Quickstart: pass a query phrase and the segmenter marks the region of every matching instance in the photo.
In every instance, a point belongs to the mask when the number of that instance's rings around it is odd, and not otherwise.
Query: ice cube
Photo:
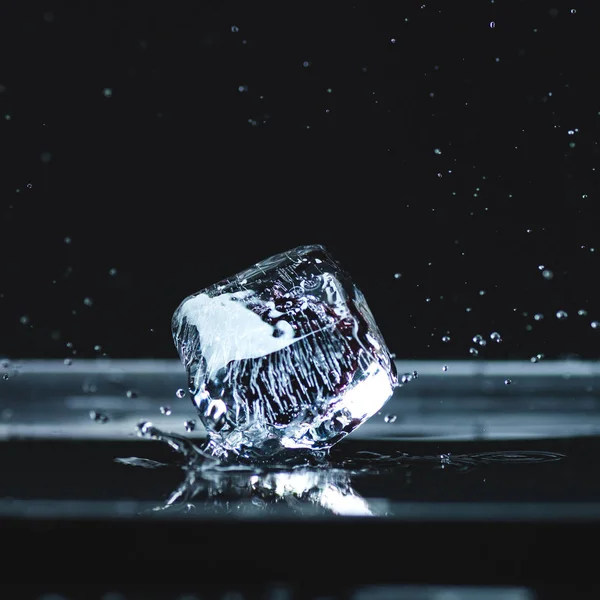
[[[172,320],[173,338],[182,361],[186,368],[191,396],[209,437],[208,449],[219,456],[266,457],[285,449],[321,450],[330,448],[380,410],[391,396],[398,382],[394,363],[362,293],[322,245],[311,245],[296,248],[261,261],[248,269],[186,298],[175,311]]]

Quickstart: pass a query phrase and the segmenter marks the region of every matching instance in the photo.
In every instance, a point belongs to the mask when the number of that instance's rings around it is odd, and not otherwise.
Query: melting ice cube
[[[265,457],[286,449],[328,449],[381,409],[398,384],[394,363],[363,295],[323,246],[312,245],[299,247],[261,261],[248,269],[186,298],[175,311],[172,320],[173,339],[187,372],[191,396],[209,437],[208,449],[219,456]]]

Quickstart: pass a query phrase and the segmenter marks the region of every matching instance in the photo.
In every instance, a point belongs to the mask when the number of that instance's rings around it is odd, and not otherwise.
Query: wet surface
[[[91,574],[101,563],[119,580],[145,577],[151,568],[155,580],[172,582],[176,572],[201,570],[203,585],[218,585],[200,596],[223,598],[229,581],[248,597],[268,598],[267,583],[286,581],[288,597],[322,598],[324,590],[306,587],[306,559],[326,551],[330,571],[347,573],[343,584],[324,597],[356,598],[361,585],[412,584],[518,586],[514,589],[481,588],[480,598],[546,598],[540,583],[584,581],[594,573],[593,557],[580,540],[600,535],[600,482],[596,460],[600,449],[596,364],[571,363],[525,366],[507,363],[449,363],[447,372],[437,363],[414,364],[419,378],[399,389],[382,412],[334,448],[326,460],[307,465],[220,466],[201,460],[193,461],[163,442],[137,437],[135,423],[148,418],[161,430],[189,436],[190,442],[202,447],[203,431],[185,432],[184,421],[194,417],[189,399],[176,397],[184,376],[176,363],[115,362],[110,366],[80,361],[69,367],[48,363],[19,365],[4,383],[0,397],[2,415],[0,451],[0,526],[14,565],[34,560],[45,582],[66,577],[84,549],[87,563],[77,572]],[[446,588],[411,588],[404,597],[439,598]],[[389,596],[402,598],[400,589],[379,588]],[[106,419],[91,418],[90,411],[105,415]],[[171,415],[159,407],[168,405]]]

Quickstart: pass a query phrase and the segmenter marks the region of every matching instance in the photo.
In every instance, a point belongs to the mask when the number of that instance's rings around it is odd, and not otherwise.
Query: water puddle
[[[405,477],[406,473],[417,468],[453,470],[457,473],[466,473],[477,469],[484,470],[492,465],[529,465],[560,461],[565,455],[553,452],[527,450],[414,456],[400,451],[386,454],[363,450],[344,456],[333,455],[323,451],[285,456],[275,461],[258,463],[232,462],[230,458],[223,460],[211,454],[209,447],[200,448],[183,436],[164,432],[147,422],[138,424],[138,435],[168,444],[176,453],[176,464],[182,469],[183,481],[154,512],[184,513],[193,514],[200,503],[204,512],[208,509],[217,513],[248,515],[288,512],[307,514],[354,516],[388,516],[388,507],[362,496],[355,490],[355,479],[366,476],[375,476],[386,479]],[[118,463],[139,468],[154,469],[173,465],[139,457],[115,458]]]

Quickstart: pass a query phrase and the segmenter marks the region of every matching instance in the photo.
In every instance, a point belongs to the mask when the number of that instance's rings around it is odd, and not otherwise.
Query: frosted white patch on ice
[[[203,355],[207,363],[207,373],[210,378],[231,361],[259,358],[280,350],[301,339],[294,337],[294,330],[288,322],[280,322],[277,326],[282,335],[274,336],[274,327],[263,321],[260,316],[247,308],[244,301],[254,294],[251,289],[232,293],[225,293],[213,298],[206,294],[202,293],[187,300],[181,308],[181,319],[186,318],[189,325],[197,327]]]

